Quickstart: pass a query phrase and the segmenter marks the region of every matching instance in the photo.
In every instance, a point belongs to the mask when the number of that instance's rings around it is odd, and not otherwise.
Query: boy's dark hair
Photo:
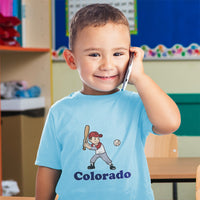
[[[69,46],[72,51],[74,46],[74,45],[78,32],[79,31],[88,26],[92,26],[96,27],[98,26],[102,26],[109,22],[111,22],[115,24],[123,24],[127,26],[129,29],[129,25],[128,21],[124,15],[119,9],[115,8],[108,4],[91,4],[81,9],[76,13],[72,19],[70,27]]]

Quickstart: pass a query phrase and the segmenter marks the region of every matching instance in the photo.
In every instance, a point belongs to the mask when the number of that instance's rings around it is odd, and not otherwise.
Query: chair
[[[154,158],[152,157],[156,158],[160,157],[161,158],[175,158],[178,156],[177,141],[177,136],[173,134],[161,135],[149,134],[149,135],[147,138],[145,146],[145,154],[147,158],[149,157]],[[177,183],[175,182],[174,181],[172,186],[173,188],[173,199],[178,199],[177,188]]]
[[[197,168],[196,179],[196,200],[200,200],[200,164]]]
[[[150,134],[147,138],[146,144],[145,147],[145,153],[146,157],[176,157],[178,156],[177,145],[177,136],[173,134],[163,135],[162,136],[158,135]]]

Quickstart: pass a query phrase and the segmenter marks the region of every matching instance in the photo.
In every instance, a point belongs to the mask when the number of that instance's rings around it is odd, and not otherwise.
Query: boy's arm
[[[142,100],[146,110],[148,116],[150,120],[153,125],[153,130],[155,133],[162,134],[172,133],[178,129],[180,125],[180,113],[178,108],[174,101],[163,91],[161,89],[149,76],[144,73],[143,64],[143,59],[144,53],[140,48],[136,47],[132,47],[129,51],[134,52],[134,57],[132,73],[131,73],[129,81],[130,83],[134,84]]]
[[[43,167],[39,166],[38,169],[36,180],[36,200],[54,200],[56,195],[55,190],[56,185],[61,173],[61,171],[60,170],[50,169],[52,168]]]

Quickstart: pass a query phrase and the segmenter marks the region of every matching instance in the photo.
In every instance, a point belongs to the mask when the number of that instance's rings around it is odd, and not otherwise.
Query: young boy
[[[71,69],[77,69],[83,84],[82,90],[74,93],[58,102],[51,107],[46,122],[40,144],[36,161],[38,166],[38,171],[36,185],[36,200],[53,200],[57,192],[60,200],[149,200],[154,200],[147,163],[144,152],[145,141],[147,136],[151,132],[158,134],[166,134],[171,133],[178,129],[180,122],[180,116],[178,108],[171,98],[162,91],[151,78],[144,73],[143,64],[143,51],[137,47],[130,47],[130,38],[129,25],[126,18],[118,9],[106,4],[92,4],[78,11],[72,20],[70,32],[70,50],[65,50],[64,55],[66,62]],[[88,142],[88,137],[91,132],[96,132],[104,134],[101,141],[106,148],[106,152],[114,164],[114,168],[110,169],[102,159],[98,159],[94,169],[88,169],[88,163],[90,159],[94,154],[90,150],[91,146]],[[123,81],[129,58],[130,52],[134,53],[133,69],[130,76],[129,83],[134,84],[138,93],[126,91],[122,91],[118,88]],[[91,130],[84,130],[86,125],[89,125]]]

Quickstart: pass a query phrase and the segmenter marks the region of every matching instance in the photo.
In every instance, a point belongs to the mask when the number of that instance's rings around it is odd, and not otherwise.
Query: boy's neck
[[[113,89],[115,90],[109,91],[105,91],[107,92],[101,91],[94,91],[96,90],[89,91],[82,89],[80,92],[85,95],[107,95],[115,93],[119,91],[121,89],[118,88]]]

